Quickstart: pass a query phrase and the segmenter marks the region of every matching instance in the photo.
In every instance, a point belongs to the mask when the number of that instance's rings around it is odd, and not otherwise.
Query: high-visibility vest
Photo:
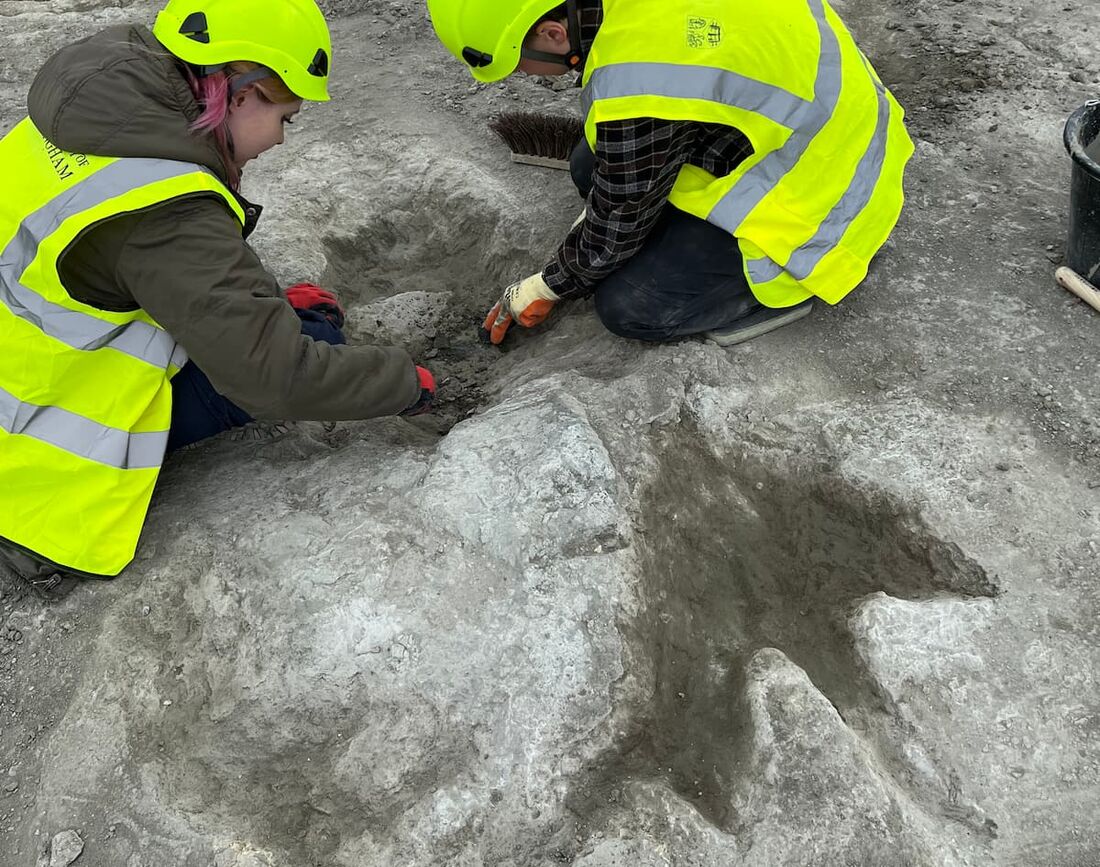
[[[826,0],[687,0],[604,0],[604,18],[585,64],[583,102],[588,143],[595,149],[597,123],[646,117],[723,124],[742,130],[755,152],[726,177],[716,177],[696,166],[683,166],[669,199],[674,206],[729,231],[737,238],[752,291],[765,306],[785,307],[815,296],[834,304],[864,279],[871,260],[897,222],[903,202],[902,178],[914,146],[903,125],[903,110],[886,88]]]
[[[182,196],[209,193],[221,196],[243,225],[244,213],[231,192],[209,170],[194,164],[160,159],[98,157],[62,151],[45,138],[27,118],[0,140],[0,361],[0,537],[68,570],[95,576],[116,576],[133,558],[166,447],[171,418],[171,378],[188,359],[180,346],[145,311],[109,312],[76,301],[65,291],[58,274],[58,258],[87,228],[121,214],[149,208]]]

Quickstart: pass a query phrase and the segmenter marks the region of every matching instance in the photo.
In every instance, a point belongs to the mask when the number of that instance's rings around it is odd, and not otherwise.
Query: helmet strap
[[[579,67],[584,61],[584,53],[581,46],[579,5],[578,0],[567,0],[567,27],[570,43],[570,51],[565,54],[558,54],[522,47],[520,53],[523,58],[547,62],[563,66],[568,70],[573,70]]]
[[[266,67],[260,67],[260,68],[235,76],[229,80],[229,96],[231,98],[244,88],[258,81],[270,78],[274,76],[273,71]]]
[[[229,79],[229,96],[231,97],[245,87],[258,81],[274,77],[274,72],[270,69],[262,66],[254,70],[240,74]],[[214,65],[200,66],[191,65],[197,77],[204,78],[225,70],[227,64],[218,64]]]

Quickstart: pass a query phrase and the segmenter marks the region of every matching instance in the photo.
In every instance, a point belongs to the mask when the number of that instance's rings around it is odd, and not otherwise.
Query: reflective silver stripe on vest
[[[154,469],[160,467],[167,446],[168,432],[132,433],[103,425],[75,413],[56,407],[45,407],[20,401],[15,396],[0,387],[0,428],[10,434],[27,436],[49,444],[83,458],[122,470],[135,469]]]
[[[180,344],[176,344],[171,357],[170,363],[177,368],[182,368],[187,362],[189,357],[187,353]]]
[[[641,62],[629,62],[596,68],[581,96],[582,108],[586,117],[595,101],[619,97],[646,96],[705,100],[746,109],[789,128],[795,126],[803,115],[812,108],[812,103],[785,90],[730,71],[704,66]]]
[[[748,170],[716,205],[708,216],[708,221],[735,234],[746,218],[796,165],[813,141],[832,117],[840,96],[842,84],[841,54],[837,36],[828,22],[822,0],[808,0],[819,29],[820,39],[820,53],[814,91],[815,95],[813,105],[796,121],[791,135],[781,148],[767,155],[758,163]]]
[[[872,141],[859,162],[849,187],[821,224],[813,237],[793,253],[785,267],[766,258],[751,260],[746,265],[754,284],[762,284],[779,277],[785,271],[799,281],[807,279],[824,257],[836,248],[852,222],[868,205],[879,182],[885,162],[891,112],[885,89],[868,67],[868,74],[875,85],[878,99],[877,121]]]
[[[650,95],[715,101],[760,114],[793,130],[786,143],[750,168],[708,214],[708,221],[735,234],[747,217],[795,166],[835,112],[843,85],[839,39],[827,20],[823,0],[807,0],[819,29],[821,44],[813,102],[807,102],[784,90],[718,68],[649,63],[614,64],[594,70],[581,100],[586,117],[596,100],[643,95]],[[870,202],[884,167],[891,109],[884,89],[860,54],[878,94],[878,112],[875,133],[856,170],[848,188],[809,242],[794,252],[785,268],[767,258],[748,262],[749,273],[755,283],[765,283],[786,271],[802,281],[841,240],[849,225]]]
[[[718,101],[735,108],[757,112],[791,129],[792,133],[782,147],[769,154],[747,171],[711,211],[707,220],[735,234],[745,219],[794,167],[834,113],[842,87],[841,53],[837,36],[828,22],[822,0],[808,0],[820,37],[820,53],[816,75],[813,101],[806,101],[784,90],[719,68],[655,63],[634,63],[614,64],[594,70],[582,98],[582,106],[587,114],[596,100],[638,95],[655,95]]]
[[[18,317],[33,324],[46,334],[77,350],[92,350],[109,347],[163,369],[181,357],[175,342],[165,331],[141,321],[120,325],[107,322],[89,314],[56,305],[19,282],[21,275],[36,257],[41,243],[67,219],[116,197],[153,183],[204,170],[196,165],[167,160],[134,158],[112,163],[64,192],[24,219],[16,234],[0,255],[0,301]]]

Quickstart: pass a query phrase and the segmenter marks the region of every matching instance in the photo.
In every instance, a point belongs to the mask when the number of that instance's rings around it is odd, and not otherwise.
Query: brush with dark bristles
[[[512,161],[525,164],[568,170],[571,153],[583,134],[583,121],[578,118],[526,112],[504,112],[490,121],[489,128],[510,148]]]

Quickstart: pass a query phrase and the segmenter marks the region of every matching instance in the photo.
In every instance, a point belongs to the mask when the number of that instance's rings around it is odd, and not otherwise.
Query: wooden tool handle
[[[1087,280],[1068,267],[1062,266],[1056,270],[1055,275],[1057,282],[1100,313],[1100,290]]]
[[[511,152],[511,162],[541,167],[568,170],[570,167],[570,161],[565,159],[552,158],[536,155]]]

